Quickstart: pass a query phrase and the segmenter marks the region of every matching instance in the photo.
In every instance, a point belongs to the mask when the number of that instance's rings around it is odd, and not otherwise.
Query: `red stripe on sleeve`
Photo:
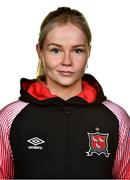
[[[110,101],[106,101],[102,103],[107,107],[115,114],[118,119],[119,123],[119,137],[118,146],[117,148],[116,155],[113,168],[113,172],[114,178],[119,179],[130,179],[130,119],[127,113],[118,105]]]
[[[12,179],[14,174],[13,157],[13,156],[10,143],[9,137],[11,125],[14,119],[17,115],[28,103],[25,103],[21,101],[17,101],[10,104],[3,108],[0,112],[0,179]]]

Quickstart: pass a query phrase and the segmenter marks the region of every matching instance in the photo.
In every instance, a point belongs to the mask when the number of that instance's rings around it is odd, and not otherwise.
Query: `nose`
[[[64,52],[63,60],[62,61],[62,65],[67,66],[71,66],[72,65],[71,52]]]

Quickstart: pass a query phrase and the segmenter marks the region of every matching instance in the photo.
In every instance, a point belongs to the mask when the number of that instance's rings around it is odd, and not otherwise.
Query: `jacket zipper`
[[[66,113],[66,118],[67,122],[66,120],[67,124],[67,142],[66,155],[66,174],[65,172],[66,178],[70,176],[70,142],[69,138],[70,130],[69,114],[69,110],[67,110]]]

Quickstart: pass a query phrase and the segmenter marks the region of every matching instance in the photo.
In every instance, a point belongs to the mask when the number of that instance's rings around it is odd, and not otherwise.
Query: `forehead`
[[[53,42],[61,44],[62,43],[86,43],[86,37],[82,31],[81,29],[74,25],[70,23],[69,24],[61,25],[55,27],[48,32],[45,39],[45,42],[49,42],[47,43]]]

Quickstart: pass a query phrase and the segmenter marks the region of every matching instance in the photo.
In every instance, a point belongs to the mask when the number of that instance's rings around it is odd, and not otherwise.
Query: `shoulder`
[[[126,111],[119,105],[109,100],[107,100],[103,102],[104,105],[116,114],[121,116],[125,116],[129,118],[129,117]]]
[[[0,110],[0,115],[4,115],[5,113],[5,115],[12,112],[13,113],[14,113],[21,110],[21,109],[25,107],[28,103],[18,100],[16,101],[15,101],[7,105]]]
[[[130,124],[130,118],[126,111],[119,105],[109,100],[107,100],[102,103],[103,104],[111,111],[112,111],[117,118],[119,122],[120,125],[128,128],[129,130]]]
[[[7,105],[0,110],[0,125],[9,123],[10,124],[17,115],[28,103],[18,100],[16,101],[11,103]]]

